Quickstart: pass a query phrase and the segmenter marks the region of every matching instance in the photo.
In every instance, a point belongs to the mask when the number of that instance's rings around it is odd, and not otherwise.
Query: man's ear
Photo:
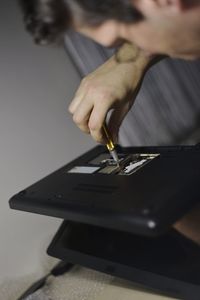
[[[176,14],[181,12],[184,8],[184,0],[131,0],[131,2],[135,8],[136,8],[145,15],[151,15],[152,13],[159,12],[159,11],[166,14]]]

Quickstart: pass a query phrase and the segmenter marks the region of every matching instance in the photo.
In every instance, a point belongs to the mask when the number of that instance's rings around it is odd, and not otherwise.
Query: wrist
[[[167,56],[159,55],[154,55],[147,52],[139,48],[134,44],[129,43],[125,43],[122,47],[117,50],[115,54],[112,58],[113,62],[117,65],[122,65],[122,64],[131,66],[139,68],[141,71],[141,73],[145,73],[148,69],[157,63],[161,60]]]
[[[116,65],[127,67],[128,69],[131,68],[135,69],[136,68],[142,74],[146,72],[155,62],[155,56],[150,54],[143,50],[137,47],[135,44],[126,43],[119,49],[118,49],[113,58],[113,60],[115,60]]]

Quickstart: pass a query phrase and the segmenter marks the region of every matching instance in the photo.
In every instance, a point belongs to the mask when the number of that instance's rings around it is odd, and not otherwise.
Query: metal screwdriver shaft
[[[106,124],[103,125],[103,130],[105,134],[106,138],[108,142],[107,142],[106,146],[110,153],[113,159],[116,163],[119,167],[120,166],[119,161],[118,155],[115,149],[115,146],[110,135]]]

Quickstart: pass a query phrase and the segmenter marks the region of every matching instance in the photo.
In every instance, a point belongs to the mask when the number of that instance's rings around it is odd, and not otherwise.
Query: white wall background
[[[40,259],[41,251],[45,251],[48,241],[57,229],[61,221],[53,218],[10,210],[8,206],[8,200],[12,195],[53,171],[93,146],[92,140],[78,131],[73,123],[67,109],[74,92],[79,83],[80,78],[63,49],[51,48],[43,48],[34,46],[31,39],[24,31],[20,13],[14,0],[12,0],[0,1],[0,282],[6,278],[22,275],[37,271],[40,266]]]

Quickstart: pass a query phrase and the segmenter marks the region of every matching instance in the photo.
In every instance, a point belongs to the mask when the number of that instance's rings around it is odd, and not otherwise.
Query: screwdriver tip
[[[118,154],[117,154],[116,150],[111,150],[110,152],[113,158],[113,159],[116,163],[118,167],[120,166]]]

